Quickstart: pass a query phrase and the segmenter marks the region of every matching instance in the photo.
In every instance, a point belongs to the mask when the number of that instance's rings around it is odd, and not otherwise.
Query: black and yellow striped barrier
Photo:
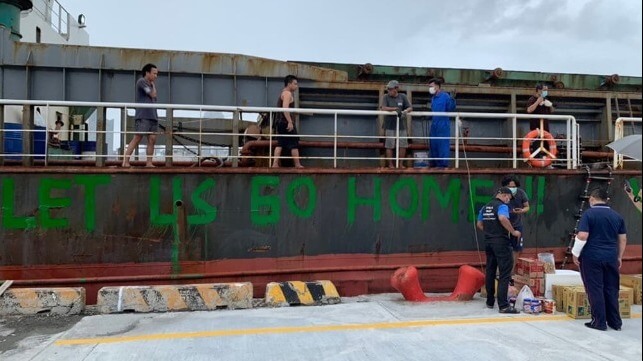
[[[272,282],[267,284],[265,298],[266,305],[276,307],[282,306],[305,305],[335,304],[341,302],[341,298],[332,282],[327,280],[304,282],[298,281],[278,282]]]
[[[86,297],[85,289],[80,287],[76,288],[67,287],[69,288],[11,288],[5,291],[0,297],[0,315],[27,315],[42,314],[65,315],[75,315],[79,314],[85,309]]]
[[[253,292],[251,283],[246,282],[242,283],[227,283],[178,285],[141,286],[107,287],[101,288],[98,293],[97,304],[99,312],[104,313],[135,312],[199,311],[222,309],[234,309],[251,308]]]

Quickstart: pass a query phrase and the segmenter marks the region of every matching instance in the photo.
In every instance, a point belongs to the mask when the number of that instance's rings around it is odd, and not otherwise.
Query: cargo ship
[[[473,224],[477,210],[492,197],[503,176],[515,173],[530,199],[531,209],[525,217],[525,257],[553,252],[558,267],[574,268],[568,252],[580,215],[587,206],[587,191],[604,186],[610,194],[610,204],[627,219],[628,241],[622,273],[641,273],[641,216],[622,189],[626,180],[637,193],[641,186],[641,162],[615,153],[604,145],[627,134],[641,134],[641,77],[474,69],[462,69],[280,61],[245,55],[100,47],[64,42],[21,41],[20,16],[37,2],[0,1],[4,13],[17,15],[0,18],[0,150],[0,279],[14,279],[14,286],[86,286],[88,303],[94,302],[97,289],[103,286],[153,284],[252,281],[258,297],[270,281],[332,279],[342,296],[393,291],[388,278],[399,266],[417,266],[426,292],[447,292],[454,287],[459,266],[466,264],[482,267],[485,261],[483,240]],[[144,147],[131,168],[120,168],[123,149],[133,134],[134,85],[145,63],[158,65],[158,112],[162,128],[154,152],[155,169],[143,167]],[[295,104],[304,169],[270,167],[276,143],[271,130],[285,74],[294,74],[300,79]],[[400,168],[387,168],[380,124],[388,113],[377,110],[389,80],[397,80],[413,105],[413,111],[404,121],[409,129],[409,158],[393,160]],[[434,77],[444,81],[443,89],[456,97],[457,111],[446,114],[452,121],[450,168],[428,168],[428,127],[432,116],[427,82]],[[523,150],[525,140],[538,145],[541,139],[528,139],[530,115],[524,109],[537,84],[548,84],[556,112],[547,118],[557,154],[545,168],[530,160]],[[82,31],[83,19],[65,15],[66,28],[53,29],[64,38]],[[44,14],[49,14],[51,1],[46,0]],[[42,17],[48,25],[52,16]]]

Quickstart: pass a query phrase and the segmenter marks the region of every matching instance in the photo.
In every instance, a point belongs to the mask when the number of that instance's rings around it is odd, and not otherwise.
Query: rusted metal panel
[[[474,212],[488,200],[500,182],[501,174],[475,174],[470,180],[465,173],[415,173],[325,172],[262,174],[255,172],[186,173],[177,170],[173,172],[139,173],[11,173],[0,175],[0,189],[2,208],[0,266],[12,266],[121,263],[173,262],[306,256],[318,256],[328,254],[396,254],[421,252],[474,251],[481,239],[474,226]],[[574,226],[579,196],[585,184],[583,172],[543,173],[521,175],[523,186],[530,197],[532,209],[525,219],[525,240],[529,247],[564,247]],[[634,211],[625,194],[618,189],[612,189],[612,204],[626,219],[630,243],[641,245],[640,214]],[[187,234],[178,231],[182,228],[175,205],[178,200],[182,201],[187,217]],[[627,173],[620,173],[612,183],[622,185]]]
[[[249,76],[281,78],[289,74],[296,74],[300,77],[314,80],[335,82],[348,80],[346,73],[338,70],[328,69],[291,62],[234,54],[195,52],[173,51],[164,50],[98,47],[34,43],[4,42],[2,65],[23,66],[30,60],[29,65],[37,67],[94,69],[139,71],[147,62],[156,64],[161,72],[204,74],[213,74],[233,76]]]
[[[498,68],[486,70],[472,69],[437,68],[419,67],[408,67],[366,64],[343,64],[319,62],[304,62],[304,64],[315,65],[327,68],[345,71],[349,76],[350,80],[385,82],[391,79],[395,79],[409,83],[425,83],[430,79],[435,77],[444,79],[446,83],[453,84],[475,86],[485,85],[493,87],[531,88],[537,83],[543,83],[557,89],[565,89],[631,92],[635,93],[641,91],[642,86],[641,77],[621,76],[614,74],[597,75],[587,74],[573,74],[515,71],[509,71]]]

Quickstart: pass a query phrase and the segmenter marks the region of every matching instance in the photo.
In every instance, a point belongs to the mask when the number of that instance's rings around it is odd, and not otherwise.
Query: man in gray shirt
[[[402,159],[406,157],[406,150],[408,146],[408,137],[406,129],[406,114],[412,111],[411,105],[406,95],[399,92],[399,83],[395,80],[391,80],[387,85],[387,92],[382,99],[380,110],[387,111],[396,111],[398,115],[393,115],[385,116],[383,126],[386,138],[385,143],[387,162],[389,168],[395,168],[393,156],[393,151],[396,147],[396,138],[398,119],[399,117],[399,158]],[[400,168],[405,168],[402,164]]]
[[[147,157],[146,162],[146,167],[154,167],[153,162],[154,147],[156,139],[156,133],[158,130],[158,120],[157,109],[153,108],[137,108],[135,111],[135,127],[136,133],[127,147],[122,165],[124,167],[129,167],[131,155],[142,139],[143,135],[147,135],[147,142],[146,153]],[[147,63],[142,70],[143,76],[137,81],[135,98],[137,103],[155,103],[157,100],[157,93],[155,83],[158,76],[158,70],[156,65]]]

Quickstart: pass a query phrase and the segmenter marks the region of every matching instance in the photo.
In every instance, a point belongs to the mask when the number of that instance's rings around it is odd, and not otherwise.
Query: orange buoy
[[[542,130],[542,137],[540,129],[534,129],[527,134],[523,139],[522,148],[523,157],[534,167],[538,167],[542,168],[550,166],[553,159],[556,159],[557,151],[556,143],[553,137],[549,132]],[[532,141],[540,141],[542,140],[546,141],[549,146],[549,150],[548,150],[541,146],[537,150],[532,153],[530,148]],[[545,153],[542,157],[536,158],[534,157],[540,153]]]

